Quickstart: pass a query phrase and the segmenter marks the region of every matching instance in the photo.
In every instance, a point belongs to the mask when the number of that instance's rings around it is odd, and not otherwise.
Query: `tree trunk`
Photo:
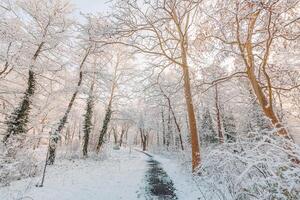
[[[126,142],[125,143],[127,148],[128,142],[128,134],[129,128],[128,128],[125,134],[125,140]]]
[[[80,65],[79,79],[77,85],[77,87],[74,93],[73,94],[71,99],[65,112],[65,113],[59,122],[58,127],[52,132],[51,130],[50,137],[50,141],[48,161],[47,160],[48,165],[53,165],[55,160],[56,153],[56,149],[58,141],[60,137],[61,132],[63,129],[67,121],[68,117],[78,93],[79,88],[81,85],[83,77],[83,73],[82,68],[89,54],[90,50],[90,48],[89,48],[86,53]]]
[[[114,138],[114,145],[117,145],[118,141],[118,135],[117,130],[114,126],[112,129]]]
[[[173,117],[173,119],[178,133],[181,149],[182,150],[184,150],[183,142],[181,132],[181,130],[178,122],[174,111],[172,106],[171,101],[169,97],[165,96],[167,99],[170,110]]]
[[[100,149],[104,142],[104,136],[106,135],[108,127],[111,117],[111,106],[110,103],[106,111],[105,117],[103,123],[102,129],[101,129],[98,141],[96,148],[96,152],[99,153]]]
[[[122,146],[124,135],[126,140],[127,140],[127,135],[129,128],[129,126],[124,126],[126,127],[122,127],[120,138],[119,143],[120,148]]]
[[[248,34],[246,40],[244,44],[241,43],[239,32],[239,26],[237,26],[237,39],[239,43],[239,48],[243,58],[247,71],[247,75],[253,90],[264,113],[271,121],[272,125],[276,128],[279,136],[289,139],[291,138],[288,132],[284,126],[283,126],[278,117],[275,113],[273,108],[273,104],[272,87],[270,78],[266,71],[265,67],[268,61],[270,50],[271,42],[273,38],[269,38],[266,42],[267,42],[267,47],[263,56],[262,55],[263,59],[260,67],[266,80],[267,80],[267,84],[268,94],[264,93],[263,89],[260,84],[255,74],[255,64],[253,48],[252,38],[255,28],[256,23],[261,10],[257,10],[257,11],[251,14],[249,19],[248,30],[247,29]]]
[[[7,122],[8,129],[7,130],[7,134],[4,136],[3,141],[6,144],[7,141],[11,135],[19,135],[27,132],[27,126],[30,110],[31,109],[32,97],[34,95],[36,82],[35,77],[35,73],[31,70],[29,70],[29,75],[27,84],[27,88],[21,103],[20,102],[20,106],[16,108],[9,118]]]
[[[163,130],[162,128],[163,136],[163,146],[167,145],[166,144],[166,140],[165,127],[165,123],[164,112],[163,107],[161,112],[162,122],[162,126]]]
[[[288,132],[284,126],[283,126],[278,117],[275,113],[273,107],[273,105],[269,102],[268,101],[264,93],[255,76],[253,67],[248,67],[247,72],[247,74],[253,90],[264,113],[270,120],[272,124],[277,130],[279,136],[289,139],[291,139],[291,138],[288,133]]]
[[[98,141],[96,148],[96,152],[99,153],[101,147],[104,142],[104,136],[106,135],[109,123],[111,118],[112,112],[112,106],[114,95],[115,90],[117,85],[117,70],[119,63],[115,66],[115,69],[114,74],[113,81],[111,89],[110,97],[108,105],[105,116],[103,123],[102,129],[101,129]]]
[[[123,137],[125,133],[124,129],[123,131],[122,129],[119,142],[119,146],[121,147],[123,142]]]
[[[68,105],[68,107],[65,113],[60,121],[58,126],[56,130],[55,131],[50,133],[50,144],[49,148],[48,165],[50,165],[54,164],[55,159],[56,149],[57,144],[60,137],[61,132],[65,125],[69,114],[73,105],[78,92],[78,90],[76,90],[72,96],[72,97]],[[82,76],[82,72],[81,72],[79,84],[81,84]]]
[[[8,138],[12,135],[17,135],[28,132],[27,131],[27,125],[31,107],[32,102],[32,98],[35,92],[36,87],[36,81],[35,74],[32,68],[33,68],[36,61],[41,51],[44,44],[44,42],[41,42],[32,58],[32,63],[33,63],[30,67],[28,74],[27,88],[25,92],[19,107],[17,107],[9,117],[6,123],[7,123],[7,132],[3,139],[3,141],[6,145]]]
[[[142,149],[144,151],[146,151],[147,141],[147,135],[145,135],[145,130],[142,130],[142,128],[140,128],[140,135],[141,139]]]
[[[87,100],[86,111],[86,112],[84,116],[84,125],[83,129],[84,133],[83,140],[83,155],[85,158],[88,154],[88,147],[90,135],[92,128],[92,124],[93,106],[93,98],[94,80],[90,87],[89,96]]]
[[[182,41],[181,47],[182,65],[184,84],[184,88],[186,104],[187,108],[188,116],[190,131],[191,142],[192,150],[192,170],[195,171],[197,167],[201,164],[200,150],[199,146],[199,142],[195,114],[192,97],[191,90],[189,72],[189,66],[188,68],[186,53],[185,49],[185,45]]]
[[[171,142],[172,129],[171,124],[171,119],[170,106],[168,110],[167,125],[167,135],[166,139],[167,139],[166,141],[167,151],[169,147]]]
[[[220,143],[224,143],[224,135],[222,131],[221,122],[220,112],[219,103],[218,88],[216,84],[215,89],[215,103],[216,109],[217,123],[218,133],[219,141]]]

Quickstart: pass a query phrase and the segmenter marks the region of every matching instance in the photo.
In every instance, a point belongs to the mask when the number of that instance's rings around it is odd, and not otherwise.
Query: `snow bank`
[[[293,200],[300,199],[300,148],[295,144],[284,139],[273,136],[272,133],[260,133],[254,134],[247,138],[241,138],[237,143],[227,143],[220,145],[212,145],[202,149],[202,166],[196,174],[192,175],[191,168],[190,152],[167,151],[162,149],[158,150],[160,155],[154,154],[154,159],[158,160],[172,179],[176,188],[179,199],[184,199],[189,200],[200,199],[221,200],[219,199],[230,200],[247,200],[258,199],[262,200],[269,199],[285,200],[288,199]]]
[[[226,199],[241,199],[239,200],[266,199],[300,199],[300,151],[298,146],[288,141],[279,138],[271,137],[266,135],[253,138],[248,141],[244,140],[239,142],[221,145],[209,150],[209,153],[205,155],[202,166],[198,173],[197,180],[200,186],[204,183],[211,185]]]

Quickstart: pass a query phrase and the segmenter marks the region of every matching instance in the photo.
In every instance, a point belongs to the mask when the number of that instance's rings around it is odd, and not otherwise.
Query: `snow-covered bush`
[[[200,184],[212,185],[211,189],[218,191],[224,199],[238,199],[236,200],[258,199],[262,200],[267,199],[300,199],[300,147],[291,142],[271,135],[273,134],[264,134],[252,135],[252,137],[243,139],[235,143],[228,143],[223,145],[215,146],[211,149],[207,150],[208,154],[204,156],[202,168],[198,171],[197,182]]]
[[[18,149],[18,151],[13,151],[11,147],[8,152],[6,148],[1,146],[0,157],[0,187],[9,185],[11,181],[19,180],[24,178],[36,176],[40,172],[41,168],[41,164],[37,158],[36,153],[33,149],[28,149],[24,148],[22,149]]]

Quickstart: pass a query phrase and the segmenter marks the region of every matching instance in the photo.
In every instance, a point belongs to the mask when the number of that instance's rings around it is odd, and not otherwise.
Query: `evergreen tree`
[[[217,136],[213,126],[213,121],[211,117],[210,113],[208,109],[205,109],[205,111],[202,116],[201,130],[202,136],[202,140],[200,141],[204,141],[210,143],[216,143],[218,142],[218,138],[215,136]]]
[[[246,133],[253,132],[260,132],[264,130],[269,130],[271,126],[270,122],[265,116],[265,115],[262,110],[255,98],[254,94],[253,94],[251,89],[248,89],[249,93],[250,100],[251,100],[248,113],[247,114],[247,118],[248,118],[246,126]]]
[[[223,125],[225,133],[225,137],[228,143],[229,142],[235,142],[236,140],[237,133],[236,130],[235,120],[231,112],[227,111],[229,112],[224,113],[222,116]]]
[[[261,131],[266,130],[270,128],[270,123],[268,119],[265,116],[261,110],[261,109],[256,101],[253,101],[252,105],[251,106],[251,110],[250,115],[251,119],[252,119],[250,124],[253,130],[257,131]]]
[[[254,100],[253,100],[250,105],[249,108],[247,115],[247,119],[245,127],[245,133],[247,134],[253,132],[262,132],[268,130],[272,127],[269,120],[266,118],[260,107],[256,101]]]

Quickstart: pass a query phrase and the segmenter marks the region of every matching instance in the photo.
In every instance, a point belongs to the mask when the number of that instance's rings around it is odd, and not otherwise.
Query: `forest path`
[[[176,189],[175,189],[173,181],[171,179],[161,165],[161,163],[154,159],[153,156],[145,152],[140,152],[143,153],[149,157],[148,164],[149,169],[147,170],[146,175],[146,181],[147,183],[145,187],[145,199],[150,200],[156,199],[161,200],[176,200],[178,199],[175,192]]]
[[[158,161],[140,152],[129,149],[122,149],[120,150],[112,150],[102,159],[96,160],[91,158],[85,159],[76,159],[70,160],[62,159],[58,159],[56,165],[48,167],[44,185],[44,187],[39,188],[34,186],[41,180],[40,176],[13,182],[10,186],[6,187],[0,188],[0,200],[42,200],[109,200],[145,200],[151,199],[166,200],[177,199],[173,183]]]

